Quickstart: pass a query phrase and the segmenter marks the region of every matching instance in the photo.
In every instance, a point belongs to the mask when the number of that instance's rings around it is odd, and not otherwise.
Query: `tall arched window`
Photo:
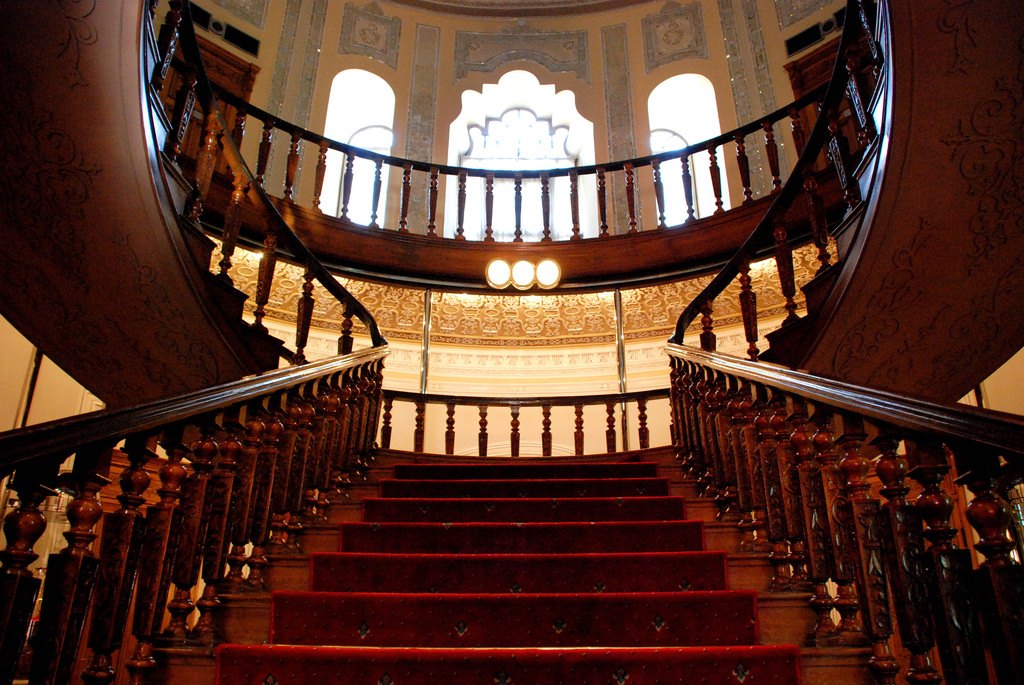
[[[362,69],[348,69],[337,74],[332,83],[324,134],[329,138],[374,152],[390,154],[393,142],[393,119],[396,99],[392,88],[380,77]],[[359,158],[353,166],[353,180],[346,214],[352,222],[367,225],[371,223],[373,209],[372,204],[373,188],[376,170],[374,162]],[[320,207],[325,213],[340,217],[342,211],[342,184],[345,161],[344,155],[333,150],[328,153],[327,167]],[[382,188],[377,209],[377,221],[381,222],[384,214],[389,167],[385,164],[382,169]]]
[[[649,121],[651,132],[650,142],[652,153],[676,150],[714,137],[722,133],[713,84],[704,76],[697,74],[680,74],[663,81],[651,93],[648,100]],[[675,160],[661,164],[661,176],[664,187],[666,224],[673,225],[681,224],[687,217],[681,161]],[[693,186],[696,217],[708,216],[715,211],[716,205],[709,173],[709,154],[702,151],[689,158]],[[729,208],[729,194],[723,166],[719,161],[722,170],[722,191],[724,208]]]
[[[536,77],[526,71],[512,71],[502,76],[497,83],[484,85],[481,91],[464,91],[462,112],[450,127],[449,163],[465,167],[499,170],[536,170],[570,167],[594,163],[593,125],[576,111],[574,94],[569,90],[556,93],[554,85],[541,85]],[[500,241],[511,241],[515,235],[514,179],[495,179],[493,193],[493,237]],[[551,236],[556,239],[571,237],[572,229],[568,177],[553,177],[549,182]],[[522,204],[522,231],[524,240],[539,240],[543,234],[540,179],[524,179],[521,190]],[[485,187],[483,178],[469,178],[467,184],[464,236],[471,239],[483,239],[485,230]],[[580,179],[581,226],[588,232],[595,193],[592,180]],[[457,212],[450,208],[445,214],[445,236],[456,235]],[[446,198],[447,207],[455,207],[457,188],[449,183]]]

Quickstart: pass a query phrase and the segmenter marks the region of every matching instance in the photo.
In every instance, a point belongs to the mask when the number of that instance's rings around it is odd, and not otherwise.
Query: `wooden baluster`
[[[464,229],[464,222],[466,205],[467,173],[466,169],[460,169],[458,175],[457,208],[457,225],[455,239],[460,240],[465,240]]]
[[[872,655],[869,661],[869,668],[879,684],[894,685],[900,666],[890,651],[889,640],[892,635],[889,589],[884,568],[884,557],[879,531],[880,506],[878,500],[871,496],[871,485],[868,480],[871,463],[862,450],[865,433],[862,420],[858,416],[842,414],[838,422],[840,455],[839,468],[843,483],[841,490],[843,496],[842,505],[850,519],[848,524],[853,540],[856,578],[863,630],[872,644]]]
[[[796,108],[791,106],[788,111],[791,123],[791,133],[793,138],[795,150],[798,156],[803,153],[805,146],[805,134],[801,120],[801,116],[800,111]]]
[[[487,430],[487,413],[488,407],[485,403],[478,406],[480,419],[479,424],[478,449],[478,455],[482,457],[487,456],[487,445],[488,441]]]
[[[542,219],[543,229],[541,242],[551,242],[550,215],[549,178],[549,174],[545,172],[541,174],[540,178],[541,188],[541,197]]]
[[[855,585],[856,563],[855,559],[856,545],[854,538],[852,515],[845,496],[843,475],[839,467],[840,459],[834,448],[832,415],[823,410],[816,410],[811,420],[817,428],[812,440],[823,486],[828,517],[825,525],[829,528],[835,563],[835,571],[831,576],[837,587],[834,606],[840,615],[839,630],[841,642],[845,644],[860,644],[863,640],[862,627],[857,618],[859,603]]]
[[[286,506],[288,513],[286,551],[293,553],[301,552],[301,547],[299,543],[303,528],[301,521],[304,507],[304,496],[314,442],[313,426],[316,413],[315,406],[306,399],[308,388],[300,387],[291,389],[289,396],[289,412],[296,411],[298,415],[296,429],[295,449],[289,481]]]
[[[320,208],[322,191],[326,172],[329,144],[326,139],[321,139],[319,142],[318,156],[315,171],[313,197],[312,205],[314,210],[322,213],[322,209]]]
[[[308,525],[317,523],[316,507],[318,500],[317,490],[318,484],[318,475],[321,470],[321,463],[324,459],[325,447],[330,427],[327,409],[328,396],[326,379],[320,379],[315,388],[311,385],[306,388],[307,393],[304,397],[313,409],[310,426],[310,445],[303,477],[302,513],[301,520]]]
[[[428,201],[428,220],[426,233],[427,237],[438,237],[435,229],[438,195],[438,181],[439,169],[435,167],[431,167],[430,171]]]
[[[222,450],[210,478],[203,514],[207,524],[203,547],[201,576],[206,585],[201,596],[195,603],[200,616],[191,632],[192,639],[207,645],[216,642],[216,626],[214,615],[222,606],[218,598],[217,585],[223,574],[229,532],[228,527],[235,473],[239,465],[232,460],[235,455],[233,450]]]
[[[182,77],[182,82],[176,95],[171,120],[171,129],[165,140],[163,150],[172,162],[176,162],[178,156],[182,151],[181,147],[188,129],[196,102],[195,86],[196,82],[196,76],[194,68],[186,67]]]
[[[544,404],[542,407],[542,431],[541,435],[542,449],[542,456],[551,456],[552,450],[551,420],[550,416],[551,412],[551,404]]]
[[[272,118],[268,118],[263,124],[263,128],[261,136],[261,141],[259,145],[255,178],[257,184],[261,187],[265,187],[265,176],[269,161],[272,146],[273,134],[276,121]]]
[[[235,120],[232,132],[232,139],[236,147],[241,148],[242,143],[244,138],[245,128],[248,116],[247,109],[244,103],[239,105],[235,115]]]
[[[360,467],[368,467],[372,463],[376,461],[374,455],[376,428],[380,420],[380,398],[383,381],[383,360],[378,361],[364,367],[362,382],[365,388],[362,393],[361,419],[354,437],[358,454]]]
[[[115,677],[111,654],[120,648],[127,622],[141,554],[146,533],[146,523],[138,508],[144,504],[150,478],[144,466],[152,456],[150,435],[138,434],[126,439],[125,449],[130,465],[121,473],[118,481],[121,491],[117,498],[120,508],[103,516],[98,571],[87,645],[93,653],[89,666],[82,672],[81,679],[88,685],[98,685],[112,682]]]
[[[334,374],[323,386],[319,408],[324,412],[323,438],[314,481],[316,489],[315,518],[316,523],[327,523],[327,512],[331,503],[330,496],[335,455],[339,447],[340,436],[339,425],[339,415],[343,401],[348,401],[349,395],[343,397],[341,385],[346,385],[351,393],[351,379],[347,373]]]
[[[234,180],[233,191],[231,197],[231,204],[226,213],[222,235],[222,241],[220,249],[221,259],[218,264],[219,268],[219,276],[231,283],[229,272],[232,265],[231,260],[235,250],[241,224],[243,206],[249,186],[245,176],[242,172],[233,170]]]
[[[846,67],[848,74],[846,93],[856,120],[858,144],[862,147],[867,145],[875,136],[874,122],[868,114],[864,96],[865,88],[860,71],[860,59],[853,53],[847,55]]]
[[[390,449],[391,442],[392,428],[391,424],[393,403],[393,396],[385,393],[383,401],[383,424],[381,428],[381,447],[384,449]]]
[[[597,175],[598,212],[599,216],[599,237],[608,237],[609,233],[607,219],[606,173],[604,168],[597,168]]]
[[[936,642],[946,682],[984,682],[984,675],[987,671],[983,638],[973,594],[965,589],[975,585],[970,550],[959,549],[953,541],[959,531],[948,524],[954,508],[953,498],[941,485],[951,466],[941,442],[922,437],[914,441],[907,440],[908,461],[914,466],[907,475],[923,487],[914,504],[925,525],[922,535],[928,543],[924,556]]]
[[[795,275],[792,256],[792,249],[788,241],[788,234],[786,226],[781,221],[777,221],[774,226],[773,235],[775,242],[774,256],[782,294],[785,298],[785,308],[788,313],[782,325],[796,322],[799,318],[796,314],[797,306],[794,299],[796,290],[795,281]]]
[[[111,451],[109,447],[92,446],[77,451],[71,475],[73,500],[67,506],[66,513],[70,529],[63,533],[68,545],[59,553],[51,555],[47,561],[42,604],[38,620],[33,631],[33,653],[30,682],[51,685],[72,682],[72,675],[95,584],[99,563],[90,547],[97,536],[92,530],[103,514],[97,495],[100,489],[111,482],[99,472],[108,473]],[[0,623],[9,631],[15,628],[9,619]],[[25,635],[24,630],[19,633],[3,633],[11,638]],[[4,666],[0,666],[0,674],[6,675]],[[17,664],[16,656],[8,663]],[[154,596],[149,603],[159,601]],[[0,638],[0,645],[7,642]]]
[[[718,519],[724,521],[733,521],[739,523],[742,519],[742,514],[739,508],[739,497],[736,466],[731,440],[729,440],[730,414],[728,409],[731,398],[724,375],[713,374],[712,384],[707,395],[709,413],[708,418],[707,435],[710,439],[716,472],[715,477],[716,494],[714,499],[718,512]]]
[[[181,12],[181,3],[176,0],[169,3],[169,8],[163,25],[161,26],[157,43],[157,54],[162,58],[155,66],[150,82],[156,92],[160,92],[165,82],[167,74],[173,61],[179,39],[179,28],[182,17]]]
[[[412,166],[410,162],[403,165],[403,173],[402,190],[400,214],[398,233],[408,233],[408,213],[411,194],[411,176]]]
[[[615,408],[615,401],[608,400],[606,403],[607,423],[606,436],[606,452],[611,453],[616,451],[616,437],[615,418],[614,414]]]
[[[455,413],[456,405],[454,401],[449,400],[446,404],[446,411],[447,417],[446,422],[445,445],[445,455],[454,455],[455,435]]]
[[[384,376],[383,372],[384,364],[383,360],[378,360],[374,365],[374,385],[372,397],[372,413],[365,430],[364,438],[367,452],[370,458],[370,462],[376,461],[374,454],[377,426],[381,424],[383,384]]]
[[[853,209],[860,201],[860,195],[859,186],[854,178],[848,141],[839,126],[837,113],[827,113],[830,138],[827,149],[827,154],[834,166],[844,192],[844,198],[849,209]]]
[[[208,193],[220,151],[220,139],[222,132],[217,118],[207,113],[204,126],[203,145],[197,156],[195,187],[191,195],[188,216],[193,221],[198,221],[202,215],[204,210],[203,203]]]
[[[575,430],[574,437],[575,455],[579,456],[584,454],[584,433],[583,429],[584,425],[583,410],[585,406],[581,403],[574,404],[575,420]]]
[[[745,336],[748,343],[748,356],[753,361],[757,361],[759,354],[757,343],[759,338],[757,325],[758,323],[756,293],[752,290],[750,271],[750,264],[748,258],[741,263],[739,275],[740,291],[739,298],[744,328]]]
[[[570,188],[570,206],[572,226],[572,233],[571,240],[578,240],[582,238],[580,226],[579,211],[579,186],[578,171],[574,169],[569,170]]]
[[[183,643],[188,635],[187,621],[195,608],[191,598],[191,591],[197,584],[200,573],[200,561],[208,520],[204,514],[209,511],[213,463],[218,447],[215,437],[216,427],[211,419],[201,422],[200,436],[191,446],[191,462],[192,472],[183,483],[180,507],[182,514],[181,526],[177,529],[175,558],[172,573],[172,581],[176,588],[173,599],[168,603],[167,609],[172,617],[163,635],[177,643]]]
[[[698,490],[703,496],[713,498],[717,495],[717,467],[710,426],[711,424],[708,396],[712,389],[707,377],[707,371],[695,366],[693,374],[692,396],[694,405],[694,434],[695,444],[704,466],[704,471],[698,475]]]
[[[764,121],[762,126],[765,136],[765,148],[769,164],[769,168],[772,179],[773,193],[781,189],[782,183],[780,176],[779,155],[774,133],[773,124],[769,121]]]
[[[753,201],[750,176],[749,161],[745,149],[745,140],[743,134],[737,134],[734,139],[736,146],[737,163],[739,171],[744,197],[743,204],[747,204]]]
[[[302,292],[297,305],[296,336],[295,340],[296,350],[292,359],[292,365],[298,365],[304,364],[308,361],[303,351],[307,345],[314,305],[313,291],[314,287],[313,281],[315,277],[311,269],[307,268],[304,274],[304,282],[302,288]]]
[[[835,575],[835,559],[829,526],[829,516],[820,464],[815,459],[815,450],[812,438],[814,429],[809,427],[806,407],[802,400],[794,399],[789,420],[792,430],[790,441],[792,445],[794,462],[798,470],[803,522],[809,563],[808,573],[812,588],[812,595],[809,602],[817,617],[809,638],[814,644],[827,645],[839,635],[839,629],[830,617],[834,603],[825,583]]]
[[[522,174],[516,174],[514,178],[514,214],[515,226],[513,242],[523,242],[522,225]]]
[[[1012,521],[1011,511],[1006,501],[997,491],[1000,476],[999,453],[979,446],[965,446],[957,446],[957,463],[965,473],[955,482],[965,485],[974,496],[965,509],[967,519],[978,535],[974,548],[985,557],[974,574],[976,578],[975,591],[986,641],[999,683],[1011,682],[1024,671],[1024,654],[1021,640],[1019,619],[1021,608],[1022,566],[1009,554],[1015,545],[1007,533]]]
[[[300,438],[301,407],[289,393],[277,395],[273,400],[275,411],[279,412],[283,426],[279,447],[279,460],[276,468],[272,500],[272,514],[270,526],[270,537],[266,546],[268,552],[278,554],[286,552],[288,537],[288,523],[290,497],[299,486],[296,482],[296,471],[301,471],[303,455],[299,452],[303,447]]]
[[[298,172],[301,132],[300,128],[292,131],[286,163],[286,171],[284,188],[283,193],[283,199],[288,202],[293,202],[293,191],[295,179]]]
[[[770,428],[773,432],[776,441],[774,455],[769,455],[769,460],[777,464],[781,483],[781,495],[785,524],[785,538],[789,548],[788,558],[792,571],[792,577],[789,583],[789,590],[799,592],[812,592],[812,585],[809,578],[807,549],[799,465],[790,436],[794,431],[787,421],[788,414],[785,396],[773,393],[771,407]]]
[[[823,200],[818,192],[818,183],[813,176],[807,175],[804,180],[803,187],[807,201],[808,214],[812,231],[812,237],[815,245],[818,249],[818,256],[819,266],[816,273],[820,274],[829,266],[830,258],[828,250],[829,236],[825,211]]]
[[[519,416],[520,412],[520,406],[514,403],[510,408],[511,415],[510,426],[510,456],[515,458],[520,456],[520,434],[519,430],[520,424]]]
[[[689,154],[685,152],[680,155],[682,180],[684,195],[687,211],[687,216],[685,224],[696,220],[692,178],[689,161]]]
[[[911,654],[909,667],[906,677],[909,683],[939,683],[943,680],[931,662],[931,651],[935,644],[930,612],[929,592],[923,564],[925,544],[922,534],[923,523],[917,508],[905,499],[911,488],[906,483],[908,468],[907,459],[897,451],[899,440],[884,430],[873,443],[881,454],[875,466],[875,472],[881,482],[880,493],[888,500],[881,504],[879,515],[879,530],[885,556],[885,567],[892,590],[894,608],[902,644]]]
[[[494,176],[493,172],[487,172],[485,179],[485,223],[484,242],[494,242],[493,231],[493,200]]]
[[[713,331],[713,322],[712,315],[713,311],[709,302],[703,302],[700,307],[702,315],[701,322],[702,330],[700,337],[701,348],[706,351],[716,351],[716,337]]]
[[[637,227],[637,220],[635,206],[636,179],[635,178],[633,165],[627,162],[624,166],[628,215],[629,234],[634,234],[638,232]]]
[[[270,224],[267,228],[267,232],[265,237],[263,254],[259,266],[256,295],[253,328],[259,331],[268,331],[262,322],[266,313],[265,309],[272,288],[277,256],[278,228],[276,224]]]
[[[660,161],[656,159],[652,161],[652,171],[658,217],[658,229],[662,230],[666,228],[665,206],[665,200],[663,183],[660,168]]]
[[[374,177],[371,201],[371,215],[368,227],[378,229],[380,228],[378,223],[379,213],[379,207],[382,189],[382,176],[383,158],[378,158],[375,162]]]
[[[681,462],[687,475],[694,475],[691,470],[693,465],[691,460],[692,450],[690,443],[690,433],[686,426],[687,420],[683,417],[685,411],[684,362],[678,358],[670,357],[670,373],[669,382],[672,443],[676,449],[676,459]],[[638,398],[638,411],[643,417],[642,426],[646,429],[646,414],[645,410],[646,398]],[[640,434],[641,446],[643,443],[643,433]]]
[[[769,588],[773,591],[781,591],[789,589],[792,578],[789,550],[786,540],[786,522],[782,474],[776,452],[778,445],[776,433],[772,425],[772,417],[778,405],[769,400],[767,386],[757,385],[754,391],[758,400],[754,405],[756,412],[753,422],[753,428],[756,435],[756,459],[760,462],[761,482],[763,493],[766,526],[765,531],[770,547],[768,558],[773,570]],[[758,484],[755,480],[755,489]]]
[[[340,492],[347,498],[347,490],[351,484],[351,475],[353,470],[359,471],[363,464],[361,457],[362,448],[358,439],[365,419],[369,399],[367,395],[369,388],[366,381],[366,370],[364,366],[351,372],[356,376],[353,383],[340,385],[339,407],[337,416],[339,440],[332,457],[329,489],[331,493]]]
[[[722,187],[721,170],[718,161],[718,148],[714,146],[708,148],[709,158],[709,169],[712,188],[715,199],[715,204],[716,208],[713,214],[719,214],[724,212],[724,204],[722,196]]]
[[[425,412],[425,402],[418,400],[415,403],[415,418],[414,441],[413,452],[423,452],[424,446]]]
[[[702,395],[698,387],[700,377],[693,365],[684,363],[679,366],[678,380],[680,395],[679,412],[680,416],[677,428],[686,452],[683,459],[690,476],[698,480],[698,489],[702,492],[708,483],[700,481],[709,470],[704,449],[701,441],[699,407]]]
[[[346,152],[344,169],[342,175],[342,186],[341,209],[338,217],[347,220],[351,220],[348,213],[351,196],[354,174],[354,165],[356,157],[352,151]]]
[[[739,430],[737,448],[741,453],[747,465],[747,476],[750,487],[750,504],[752,511],[751,529],[754,535],[753,550],[759,552],[770,552],[772,547],[767,530],[767,501],[764,486],[764,464],[760,457],[758,431],[754,421],[760,414],[765,403],[764,398],[754,395],[754,391],[747,381],[741,381],[741,399],[736,417]]]
[[[46,529],[46,519],[39,508],[44,499],[52,493],[40,481],[50,479],[50,474],[45,474],[31,464],[16,471],[11,488],[17,492],[20,505],[4,517],[3,528],[7,546],[0,552],[0,561],[3,565],[0,571],[0,652],[0,682],[12,683],[24,644],[41,582],[28,567],[38,556],[32,549]]]
[[[341,332],[338,343],[338,353],[342,355],[351,354],[354,346],[354,339],[352,335],[353,321],[353,314],[348,302],[344,307],[341,325]]]
[[[648,449],[650,445],[650,432],[647,423],[648,419],[647,414],[647,398],[643,396],[637,397],[638,425],[638,440],[640,449]]]
[[[287,483],[287,467],[281,453],[281,439],[284,429],[281,414],[274,405],[280,401],[272,398],[267,408],[259,407],[258,414],[264,425],[265,429],[261,436],[258,455],[253,476],[249,507],[247,536],[253,547],[246,561],[249,568],[249,575],[245,582],[247,589],[258,591],[267,591],[264,580],[264,570],[269,563],[264,553],[269,537],[269,527],[271,516],[274,484],[278,476],[278,467],[285,467],[281,475]]]

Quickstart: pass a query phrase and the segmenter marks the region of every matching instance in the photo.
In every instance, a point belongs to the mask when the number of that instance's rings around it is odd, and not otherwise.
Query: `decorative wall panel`
[[[372,2],[361,8],[349,3],[345,5],[340,39],[338,49],[339,54],[359,54],[373,58],[393,68],[397,68],[401,26],[401,21],[397,16],[387,17],[376,3]]]
[[[405,157],[420,160],[432,160],[433,156],[440,45],[440,28],[417,23],[414,44],[413,68],[410,86],[408,119],[406,129]],[[408,219],[409,230],[415,233],[425,233],[426,217],[423,209],[427,204],[425,198],[428,189],[422,184],[414,184]]]
[[[602,27],[602,54],[604,59],[606,112],[608,139],[608,159],[615,160],[628,159],[636,156],[636,147],[634,135],[633,106],[628,58],[626,24]],[[625,187],[618,175],[614,175],[610,193],[609,216],[615,223],[610,229],[613,234],[625,233],[628,228],[626,206]],[[638,207],[637,216],[643,216]]]
[[[590,83],[587,31],[554,32],[538,30],[525,21],[516,19],[504,31],[484,33],[457,31],[455,39],[455,80],[463,78],[471,72],[490,73],[503,64],[517,60],[529,60],[540,64],[552,72],[572,72],[577,78]]]
[[[269,4],[269,0],[211,0],[217,5],[223,8],[235,16],[259,28],[264,28]]]
[[[831,4],[835,0],[776,0],[775,2],[779,25],[780,29],[785,29]]]
[[[684,6],[670,0],[661,12],[645,16],[642,21],[645,53],[645,67],[648,72],[677,60],[691,58],[708,59],[708,52],[701,3],[692,3]]]

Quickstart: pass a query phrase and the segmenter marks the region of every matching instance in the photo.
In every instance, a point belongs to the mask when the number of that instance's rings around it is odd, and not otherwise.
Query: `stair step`
[[[363,648],[312,646],[251,646],[223,645],[217,649],[218,669],[217,682],[222,685],[275,682],[293,685],[322,685],[327,682],[408,685],[455,683],[462,685],[526,684],[557,685],[588,683],[626,683],[630,685],[675,682],[733,685],[737,683],[800,683],[799,650],[792,646],[669,648],[662,647],[622,648],[499,649]]]
[[[603,462],[585,463],[543,464],[518,463],[484,464],[432,464],[412,463],[396,464],[393,468],[395,479],[427,479],[431,480],[534,479],[625,478],[647,478],[657,476],[657,464],[653,462]]]
[[[653,521],[686,519],[686,505],[683,496],[657,497],[551,498],[502,498],[480,499],[404,498],[368,498],[363,501],[364,521],[374,522],[393,521],[447,522],[456,521],[526,522],[535,521]]]
[[[313,644],[379,647],[395,646],[426,647],[536,647],[625,646],[711,646],[755,644],[758,640],[756,594],[752,591],[715,591],[705,592],[585,594],[494,594],[448,595],[354,593],[273,592],[271,642],[283,644]]]
[[[315,591],[420,593],[566,593],[609,592],[673,592],[681,590],[718,590],[727,588],[726,554],[722,552],[693,552],[612,553],[596,554],[480,554],[474,555],[359,553],[311,554],[311,589]]]
[[[704,549],[703,523],[694,521],[663,521],[653,522],[550,523],[546,522],[518,523],[342,523],[339,552],[443,553],[448,554],[512,554],[698,551]]]
[[[411,480],[387,479],[380,481],[381,497],[436,497],[441,498],[478,497],[606,497],[647,495],[660,496],[669,495],[669,482],[667,478],[613,478],[605,479],[584,478],[578,479],[436,480]]]

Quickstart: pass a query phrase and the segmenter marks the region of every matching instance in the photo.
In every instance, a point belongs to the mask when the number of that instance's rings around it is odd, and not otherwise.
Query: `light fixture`
[[[513,286],[524,291],[533,285],[535,276],[535,268],[532,262],[524,260],[519,260],[513,264],[511,271],[511,278]]]
[[[543,260],[537,265],[536,272],[536,278],[538,286],[544,289],[549,289],[556,286],[560,279],[560,266],[552,259],[548,258]]]
[[[499,289],[504,288],[510,283],[512,276],[512,270],[508,262],[502,259],[494,259],[486,266],[486,278],[488,283],[491,287]]]

